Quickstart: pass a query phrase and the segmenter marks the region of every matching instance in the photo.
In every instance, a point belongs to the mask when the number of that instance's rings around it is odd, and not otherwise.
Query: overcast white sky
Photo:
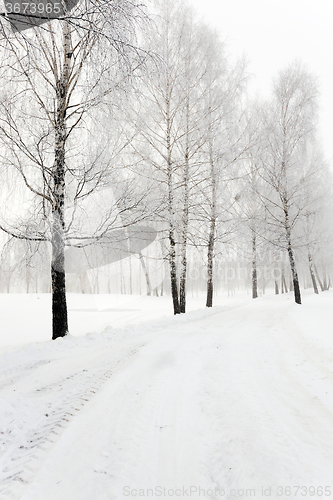
[[[200,15],[213,26],[219,29],[223,39],[227,39],[230,53],[236,56],[246,54],[249,61],[249,71],[255,75],[252,88],[257,90],[265,96],[269,94],[272,78],[276,73],[297,58],[306,63],[308,67],[319,79],[321,98],[320,125],[320,132],[327,159],[333,163],[333,0],[196,0],[188,0],[196,9]]]

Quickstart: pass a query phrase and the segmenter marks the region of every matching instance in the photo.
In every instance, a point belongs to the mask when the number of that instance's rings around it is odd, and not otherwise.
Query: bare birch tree
[[[79,202],[105,182],[105,170],[99,161],[99,154],[87,164],[87,140],[92,110],[128,78],[147,56],[136,47],[135,31],[138,20],[143,17],[141,5],[125,0],[117,0],[113,2],[99,2],[78,5],[76,10],[60,21],[55,20],[47,24],[45,29],[31,28],[22,35],[17,33],[11,36],[6,32],[1,41],[2,55],[6,63],[2,66],[1,82],[10,81],[11,88],[4,84],[5,93],[2,97],[0,118],[1,154],[4,166],[15,169],[34,201],[34,223],[22,228],[8,226],[5,221],[1,228],[16,238],[34,241],[49,241],[51,245],[52,309],[52,339],[65,336],[68,331],[65,274],[65,236],[72,223],[65,227],[65,203],[68,199],[70,185],[74,210],[70,218],[75,216],[75,208]],[[95,237],[100,237],[111,225],[110,220]]]
[[[155,7],[157,15],[156,24],[147,43],[154,47],[160,59],[160,65],[151,69],[149,78],[142,83],[142,103],[137,106],[137,115],[134,121],[137,132],[135,152],[145,166],[150,165],[151,175],[156,180],[158,187],[158,196],[164,204],[164,210],[158,214],[159,221],[164,225],[168,241],[168,257],[170,272],[170,280],[174,314],[185,313],[186,303],[187,250],[191,207],[194,187],[196,183],[198,168],[195,158],[202,144],[203,129],[202,114],[202,94],[205,90],[202,85],[202,76],[206,68],[203,55],[202,44],[205,33],[194,20],[192,10],[175,1],[164,3],[156,2]]]
[[[247,121],[242,119],[242,112],[241,101],[246,85],[245,60],[241,60],[233,67],[229,66],[223,46],[217,38],[211,37],[208,52],[211,56],[206,76],[207,80],[206,111],[205,122],[206,132],[204,145],[201,152],[201,156],[204,166],[202,173],[204,180],[201,187],[203,196],[200,221],[204,221],[205,229],[203,236],[207,250],[207,286],[206,307],[212,307],[213,301],[213,290],[214,256],[216,243],[228,234],[231,228],[225,222],[232,219],[231,208],[234,203],[231,186],[237,177],[238,161],[249,147],[251,139],[246,133],[248,126]]]
[[[307,144],[312,138],[315,130],[317,99],[317,86],[314,78],[300,63],[295,63],[280,73],[274,84],[273,98],[268,104],[264,114],[265,130],[264,142],[266,143],[262,177],[271,188],[271,196],[262,195],[268,219],[276,243],[287,250],[289,260],[294,292],[295,302],[301,305],[301,296],[299,279],[296,264],[295,250],[293,238],[296,226],[304,209],[304,200],[301,186],[302,174],[302,165]]]

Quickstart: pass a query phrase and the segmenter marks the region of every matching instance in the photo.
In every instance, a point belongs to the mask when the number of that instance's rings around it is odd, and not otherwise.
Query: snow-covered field
[[[247,297],[220,297],[216,308],[205,310],[203,298],[189,300],[189,313],[180,317],[172,317],[170,298],[116,296],[69,296],[71,336],[52,342],[50,338],[49,295],[4,295],[0,297],[0,317],[2,350],[0,368],[0,498],[31,500],[107,500],[133,498],[202,498],[225,499],[271,498],[322,499],[333,495],[333,293],[326,292],[318,296],[305,294],[302,306],[294,305],[292,295],[266,296],[253,301]]]

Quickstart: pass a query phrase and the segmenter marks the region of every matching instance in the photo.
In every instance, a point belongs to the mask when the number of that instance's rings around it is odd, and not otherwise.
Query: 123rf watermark
[[[212,499],[225,498],[246,499],[253,498],[275,498],[279,497],[284,498],[326,498],[332,496],[332,486],[311,486],[294,485],[290,486],[262,486],[258,488],[235,488],[227,489],[215,487],[216,488],[204,488],[200,486],[184,486],[176,488],[171,488],[163,486],[156,486],[152,488],[134,488],[127,486],[123,486],[123,497],[148,498],[193,498],[197,499],[202,498]]]

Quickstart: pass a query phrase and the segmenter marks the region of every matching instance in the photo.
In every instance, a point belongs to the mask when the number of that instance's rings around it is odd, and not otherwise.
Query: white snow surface
[[[170,298],[111,296],[105,297],[69,296],[72,336],[49,342],[49,295],[0,295],[0,311],[3,345],[0,366],[0,500],[122,500],[128,498],[193,498],[231,499],[266,498],[322,499],[333,495],[333,293],[326,292],[317,296],[305,293],[302,306],[296,305],[291,294],[261,297],[257,299],[220,297],[216,307],[205,310],[203,298],[189,300],[189,314],[172,317]]]

